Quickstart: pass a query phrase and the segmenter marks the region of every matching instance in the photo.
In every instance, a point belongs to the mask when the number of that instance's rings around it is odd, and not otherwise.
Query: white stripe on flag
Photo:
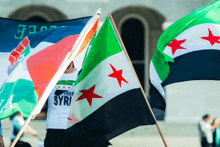
[[[163,97],[165,100],[165,93],[163,87],[161,85],[162,81],[159,77],[153,64],[151,60],[150,65],[150,80],[151,82],[154,86],[160,93]]]
[[[163,52],[173,58],[180,56],[184,54],[189,53],[195,51],[210,49],[216,50],[220,50],[220,44],[218,43],[213,44],[215,45],[211,45],[209,41],[200,38],[202,37],[209,36],[208,28],[211,30],[214,36],[220,36],[220,25],[208,23],[204,24],[201,24],[190,28],[179,34],[175,39],[180,40],[188,39],[183,43],[181,45],[182,47],[187,49],[177,49],[177,50],[173,56],[171,48],[172,47],[166,46]]]

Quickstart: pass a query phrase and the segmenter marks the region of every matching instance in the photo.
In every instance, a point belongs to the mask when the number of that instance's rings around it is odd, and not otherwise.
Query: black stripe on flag
[[[166,105],[165,100],[158,90],[157,90],[151,82],[149,82],[150,84],[150,88],[149,92],[150,98],[150,104],[152,108],[157,108],[162,110],[165,111]]]
[[[145,125],[151,125],[156,124],[140,88],[136,88],[138,89],[133,89],[119,95],[109,101],[94,112],[90,115],[80,122],[67,129],[65,137],[63,146],[67,146],[69,147],[73,146],[75,147],[100,146],[106,143],[111,139],[125,132],[138,126]]]
[[[179,82],[194,80],[220,80],[220,51],[216,50],[206,49],[207,50],[202,50],[189,53],[183,55],[178,57],[174,58],[174,62],[170,62],[169,64],[170,70],[169,74],[165,81],[163,81],[162,86],[166,86],[166,85],[174,83]]]

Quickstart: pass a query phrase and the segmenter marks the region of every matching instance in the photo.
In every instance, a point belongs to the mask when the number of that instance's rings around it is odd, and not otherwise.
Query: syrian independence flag
[[[57,28],[35,33],[24,38],[20,43],[11,53],[9,57],[10,67],[8,71],[10,74],[9,76],[2,86],[0,90],[0,120],[8,117],[18,111],[25,117],[28,117],[38,101],[39,101],[46,88],[52,89],[62,75],[64,71],[59,72],[59,77],[54,79],[61,66],[62,66],[67,59],[66,58],[67,54],[72,51],[77,54],[81,51],[86,44],[88,45],[94,34],[97,28],[98,24],[98,19],[84,32],[84,26],[62,27]],[[44,104],[46,100],[42,100],[41,109]],[[77,42],[78,46],[78,49],[74,48],[74,46]],[[83,32],[85,35],[79,39],[79,38]],[[50,85],[52,81],[54,86]],[[65,68],[68,66],[69,62]],[[41,110],[39,107],[39,111]]]
[[[69,120],[67,132],[65,136],[64,146],[97,146],[104,143],[122,133],[141,125],[151,125],[156,123],[148,106],[134,72],[120,44],[109,18],[107,18],[99,32],[86,58],[80,74],[74,86],[75,93],[71,103],[70,113],[68,119]]]
[[[195,11],[179,20],[166,29],[159,39],[157,44],[157,48],[153,56],[152,60],[150,64],[150,83],[151,85],[150,90],[151,102],[151,106],[154,107],[165,110],[165,93],[163,87],[169,84],[186,81],[193,80],[220,80],[220,40],[220,1],[216,1]]]
[[[1,68],[0,77],[0,88],[4,82],[7,78],[8,77],[7,70],[7,69],[10,64],[9,60],[8,62],[8,57],[13,49],[15,49],[20,42],[27,36],[35,33],[38,32],[47,30],[63,26],[80,26],[84,27],[86,23],[90,20],[91,17],[86,17],[82,18],[74,19],[70,20],[53,22],[43,23],[34,22],[22,21],[15,20],[4,18],[0,18],[0,70]],[[33,41],[32,43],[32,48],[34,48],[37,43],[33,44]]]

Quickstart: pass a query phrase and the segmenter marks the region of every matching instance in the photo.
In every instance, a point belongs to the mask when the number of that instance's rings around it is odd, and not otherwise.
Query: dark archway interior
[[[43,23],[48,22],[46,19],[40,16],[33,16],[29,18],[28,17],[27,21],[34,22],[38,22]]]
[[[127,50],[129,55],[132,61],[133,60],[144,60],[144,27],[142,23],[142,22],[137,19],[132,18],[130,19],[129,19],[122,24],[121,33],[122,39],[125,45],[126,49]]]
[[[140,61],[140,63],[136,62],[133,62],[133,65],[140,81],[143,87],[143,89],[145,89],[144,84],[144,61],[144,38],[144,27],[142,23],[142,22],[137,19],[133,18],[126,20],[122,25],[121,31],[121,35],[123,42],[131,60],[134,61]]]

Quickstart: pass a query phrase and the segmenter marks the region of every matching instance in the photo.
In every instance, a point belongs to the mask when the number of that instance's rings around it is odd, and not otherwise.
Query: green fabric
[[[169,56],[162,52],[168,44],[176,37],[181,33],[186,30],[192,27],[200,24],[209,23],[220,24],[220,1],[218,0],[197,10],[184,17],[177,21],[165,30],[163,34],[160,37],[157,44],[157,48],[153,56],[152,61],[158,75],[161,80],[164,81],[167,77],[169,73],[169,69],[168,62],[174,62],[174,60]]]
[[[35,91],[33,83],[30,81],[22,79],[20,79],[15,82],[11,83],[4,83],[0,90],[0,99],[1,97],[0,104],[0,120],[1,120],[10,116],[17,112],[20,112],[26,119],[30,114],[30,113],[34,108],[37,103],[38,96],[37,95],[36,91]],[[12,98],[12,102],[13,103],[9,104],[10,100],[11,97]]]
[[[122,51],[122,50],[111,24],[109,18],[107,17],[94,42],[92,45],[92,46],[87,57],[83,66],[83,69],[80,74],[76,81],[75,86],[87,76],[98,64],[107,58]]]
[[[88,55],[92,45],[94,43],[96,36],[96,31],[92,39],[91,40],[89,45],[86,51],[85,55],[82,66],[83,66]]]
[[[68,81],[60,81],[55,85],[72,85],[75,81],[70,80]]]
[[[215,135],[216,139],[215,137],[215,143],[216,147],[220,147],[220,127],[218,127],[220,126],[216,127],[216,133],[215,131],[216,135],[215,133],[216,137]]]

